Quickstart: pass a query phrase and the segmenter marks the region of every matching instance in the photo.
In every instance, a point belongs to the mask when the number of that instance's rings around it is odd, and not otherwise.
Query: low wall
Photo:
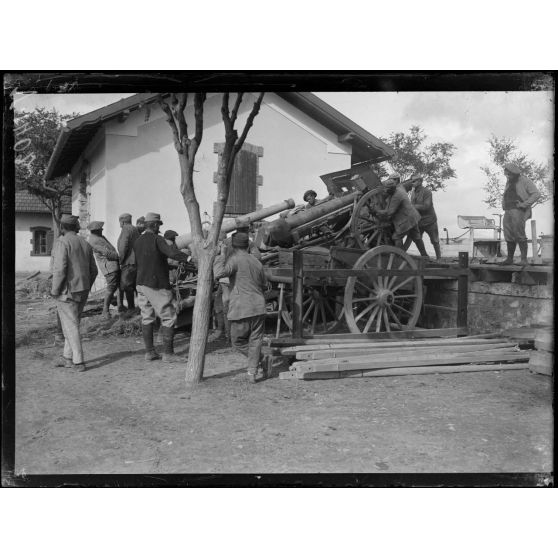
[[[515,327],[541,325],[552,325],[554,310],[553,288],[550,280],[547,285],[528,285],[506,282],[469,281],[468,304],[468,328],[472,334]],[[456,327],[457,289],[457,280],[426,280],[425,306],[421,314],[418,326],[428,328]],[[438,307],[451,307],[452,311]]]

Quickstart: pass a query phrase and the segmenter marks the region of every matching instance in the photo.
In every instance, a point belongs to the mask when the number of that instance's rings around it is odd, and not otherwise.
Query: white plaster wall
[[[164,223],[162,229],[173,228],[181,234],[190,230],[187,212],[179,192],[180,169],[170,129],[159,106],[151,106],[149,117],[146,108],[134,111],[124,123],[113,121],[106,125],[106,173],[104,179],[105,216],[99,219],[106,221],[105,234],[113,244],[119,235],[118,215],[124,212],[132,213],[134,219],[151,211],[160,212]],[[290,197],[301,203],[303,191],[314,187],[320,196],[326,196],[326,189],[318,175],[350,167],[351,147],[338,143],[335,135],[272,93],[268,93],[246,141],[264,148],[264,154],[260,161],[259,173],[264,178],[259,193],[259,202],[265,206]],[[196,158],[195,174],[196,188],[202,214],[206,210],[211,216],[216,195],[216,186],[212,179],[217,167],[217,154],[213,152],[213,145],[224,141],[224,129],[220,114],[221,94],[209,95],[205,105],[203,141]],[[255,97],[247,94],[239,114],[237,129],[241,130]],[[101,193],[104,189],[100,186],[92,190],[92,207],[100,207]],[[192,114],[186,116],[192,133],[194,125]],[[234,101],[234,94],[231,98],[231,108]]]
[[[26,213],[17,213],[15,221],[15,272],[26,271],[32,272],[35,271],[50,272],[50,256],[31,256],[32,246],[31,242],[32,238],[31,227],[36,227],[40,226],[52,228],[52,219],[49,214]]]

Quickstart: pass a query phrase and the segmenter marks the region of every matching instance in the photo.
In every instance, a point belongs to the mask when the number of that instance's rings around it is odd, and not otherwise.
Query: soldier
[[[505,240],[507,244],[507,257],[502,264],[507,265],[512,265],[517,243],[519,245],[521,256],[521,264],[526,266],[527,262],[528,241],[525,232],[525,223],[532,216],[531,207],[540,198],[540,193],[533,182],[527,177],[521,173],[521,169],[513,163],[507,163],[504,167],[504,173],[507,180],[503,196],[503,207],[504,211],[503,226]]]
[[[145,231],[145,218],[146,217],[142,216],[138,218],[136,222],[136,228],[138,231],[140,235]]]
[[[171,258],[179,261],[188,262],[188,256],[176,248],[170,247],[159,233],[160,227],[163,223],[159,214],[150,212],[145,217],[146,231],[136,239],[133,249],[137,266],[137,280],[138,302],[141,311],[143,340],[146,352],[145,358],[148,362],[160,358],[153,345],[153,329],[157,316],[161,321],[161,331],[163,339],[163,362],[170,363],[184,361],[174,354],[174,327],[176,323],[176,308],[173,302],[173,294],[169,281],[169,273],[167,259]]]
[[[233,252],[230,257],[226,258],[226,247],[222,245],[221,252],[214,261],[214,275],[216,279],[228,277],[230,281],[230,297],[227,317],[230,322],[232,346],[247,357],[247,378],[251,383],[255,383],[261,354],[261,347],[263,339],[265,316],[265,304],[264,291],[267,285],[267,281],[263,267],[259,260],[248,252],[249,248],[249,238],[246,232],[237,232],[231,236]]]
[[[132,217],[129,213],[125,213],[119,216],[119,222],[122,230],[117,242],[117,246],[120,257],[121,275],[121,279],[120,288],[125,294],[129,310],[135,308],[134,299],[134,293],[136,289],[136,276],[137,272],[134,252],[133,248],[135,241],[139,238],[140,234],[138,230],[131,223]],[[124,311],[125,309],[122,305],[118,311]]]
[[[303,201],[308,202],[304,209],[308,209],[316,205],[317,193],[313,190],[308,190],[304,193],[303,197]]]
[[[62,366],[79,371],[85,371],[85,367],[80,332],[80,321],[82,312],[88,297],[89,292],[97,276],[98,272],[92,248],[85,239],[78,235],[79,229],[79,217],[71,215],[63,215],[61,219],[61,234],[56,243],[53,250],[53,273],[51,294],[55,298],[65,340],[63,357],[55,362],[55,366]]]
[[[392,238],[396,247],[404,250],[402,238],[408,235],[414,241],[422,257],[428,257],[420,233],[418,226],[420,216],[418,212],[412,205],[404,188],[397,185],[396,181],[389,178],[385,185],[388,196],[388,204],[386,210],[376,210],[376,214],[381,218],[387,218],[392,221],[395,229]]]
[[[410,200],[413,205],[420,215],[420,220],[418,225],[421,236],[426,232],[434,248],[437,260],[441,259],[441,253],[438,228],[437,220],[437,216],[433,206],[432,191],[423,185],[423,177],[418,174],[413,174],[410,182],[412,189]],[[407,237],[404,246],[404,250],[408,249],[412,241],[411,237]]]
[[[120,273],[119,256],[116,248],[102,235],[104,222],[98,221],[92,221],[87,227],[90,231],[90,235],[88,241],[92,248],[96,258],[100,271],[104,275],[106,283],[106,292],[103,303],[102,317],[105,319],[110,319],[109,307],[113,296],[120,286]]]

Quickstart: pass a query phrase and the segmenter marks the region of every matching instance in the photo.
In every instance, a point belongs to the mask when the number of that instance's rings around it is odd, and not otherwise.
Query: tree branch
[[[237,96],[231,115],[231,120],[233,127],[237,117],[238,111],[242,102],[243,97],[244,93],[240,92],[236,94],[238,95]]]
[[[179,134],[176,123],[171,110],[167,103],[160,97],[158,100],[159,104],[166,116],[166,119],[171,129],[173,136],[175,148],[179,154],[183,153],[182,145],[180,139]]]
[[[190,152],[189,156],[194,158],[201,143],[203,135],[203,110],[204,104],[206,97],[206,93],[196,93],[194,99],[195,132],[195,135],[190,147]]]

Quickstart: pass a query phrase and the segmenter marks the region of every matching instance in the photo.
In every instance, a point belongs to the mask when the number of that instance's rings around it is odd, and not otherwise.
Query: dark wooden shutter
[[[236,156],[228,201],[225,211],[226,214],[240,215],[256,211],[257,189],[258,155],[250,151],[241,150]]]
[[[51,229],[47,231],[46,239],[47,245],[47,255],[51,255],[54,239],[54,231]]]

